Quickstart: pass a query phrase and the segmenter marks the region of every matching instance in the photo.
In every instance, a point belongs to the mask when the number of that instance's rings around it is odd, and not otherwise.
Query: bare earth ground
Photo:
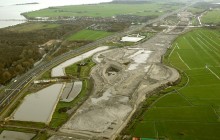
[[[175,26],[159,33],[147,41],[136,46],[112,49],[96,54],[92,59],[98,64],[91,70],[91,76],[94,80],[95,87],[90,97],[77,111],[70,119],[67,123],[63,125],[59,131],[66,133],[74,134],[78,136],[86,137],[86,139],[93,139],[97,140],[108,139],[115,139],[117,136],[128,123],[134,113],[141,102],[145,100],[146,96],[156,89],[169,83],[172,83],[178,80],[180,76],[178,72],[174,69],[163,65],[161,61],[163,56],[171,45],[172,41],[180,34],[185,31],[185,28],[175,28]],[[49,139],[52,140],[61,140],[76,139],[72,137],[54,136]],[[181,21],[177,24],[189,24],[186,20]]]
[[[91,75],[95,82],[95,89],[90,97],[77,111],[66,124],[63,125],[60,130],[62,132],[76,134],[84,136],[87,136],[92,139],[101,139],[105,138],[114,139],[116,135],[123,129],[129,119],[135,111],[137,107],[145,98],[145,96],[157,88],[166,84],[174,82],[179,79],[179,73],[174,69],[161,64],[161,58],[165,53],[171,42],[177,36],[171,34],[159,33],[154,37],[147,41],[137,46],[113,49],[95,55],[93,59],[99,64],[92,69]]]
[[[87,139],[93,139],[97,140],[108,139],[115,139],[117,136],[127,124],[141,102],[145,100],[147,94],[149,94],[156,89],[169,83],[172,83],[178,80],[180,76],[178,72],[174,69],[166,66],[162,64],[161,59],[171,45],[172,41],[180,34],[184,32],[186,28],[176,28],[175,27],[168,28],[145,42],[136,46],[112,49],[96,54],[92,59],[98,64],[91,70],[91,76],[94,80],[95,87],[90,97],[77,111],[70,119],[67,123],[63,125],[59,131],[83,136]],[[189,22],[188,18],[190,14],[182,14],[179,25],[183,24],[187,26]],[[62,140],[73,139],[75,138],[67,137],[54,136],[49,139],[52,140]]]

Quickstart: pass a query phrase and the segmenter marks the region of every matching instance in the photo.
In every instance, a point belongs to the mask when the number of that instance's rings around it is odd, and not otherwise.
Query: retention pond
[[[30,94],[25,97],[23,102],[18,108],[12,115],[12,120],[22,121],[37,122],[42,122],[48,124],[49,124],[50,121],[55,108],[58,101],[62,92],[63,86],[63,84],[55,84],[50,86],[35,93]]]

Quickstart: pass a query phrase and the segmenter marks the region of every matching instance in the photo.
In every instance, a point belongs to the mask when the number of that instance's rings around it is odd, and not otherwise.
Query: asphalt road
[[[120,33],[117,33],[113,35],[107,37],[81,47],[75,50],[70,51],[59,56],[48,62],[42,62],[38,65],[31,69],[29,71],[18,78],[16,80],[18,81],[14,82],[13,81],[8,85],[7,89],[17,89],[15,90],[8,90],[7,92],[3,91],[3,93],[1,93],[3,96],[0,101],[0,109],[1,117],[2,119],[6,116],[3,115],[4,109],[7,106],[11,103],[15,96],[17,96],[20,91],[21,90],[25,88],[32,80],[40,74],[45,72],[49,70],[59,64],[73,57],[74,56],[82,54],[82,53],[92,49],[101,44],[107,41],[112,40],[116,38],[121,37],[125,35],[129,34],[133,32],[141,30],[142,28],[146,26],[164,19],[167,17],[177,13],[196,3],[197,2],[193,2],[193,3],[175,11],[168,13],[157,18],[153,20],[151,20],[146,23],[139,26]]]

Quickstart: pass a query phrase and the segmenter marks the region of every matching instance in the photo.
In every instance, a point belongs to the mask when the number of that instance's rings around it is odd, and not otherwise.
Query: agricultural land
[[[219,54],[220,50],[220,41],[219,39],[220,35],[219,30],[195,29],[177,38],[173,43],[172,48],[168,51],[164,61],[169,65],[178,69],[178,70],[186,75],[184,79],[186,84],[180,88],[177,86],[172,89],[169,93],[155,101],[141,116],[139,116],[132,128],[129,129],[133,136],[145,138],[157,138],[191,140],[197,139],[204,140],[208,139],[217,140],[220,136],[218,132],[220,128],[219,117],[219,102],[220,98],[219,91],[220,79],[219,66],[220,58]],[[155,98],[154,96],[146,101],[146,104],[151,99]]]
[[[218,140],[220,136],[220,29],[220,4],[216,4],[207,0],[203,1],[173,0],[140,1],[126,0],[114,0],[113,2],[97,4],[52,7],[32,12],[22,13],[26,18],[28,22],[14,26],[0,29],[0,134],[0,139],[5,130],[29,133],[34,134],[32,140],[73,140],[77,139],[86,140],[129,140],[133,139],[166,140]],[[36,115],[29,115],[30,119],[23,119],[28,111],[34,111],[30,106],[40,107]],[[16,112],[20,110],[26,113],[19,113],[21,119],[16,119]],[[46,121],[35,121],[46,114]],[[44,103],[50,107],[50,111],[43,111],[47,108],[42,108]],[[24,109],[19,109],[24,102],[28,103]],[[60,87],[56,89],[49,89],[56,84]],[[46,96],[44,92],[50,93],[50,98]],[[30,96],[35,100],[28,100]],[[135,41],[138,37],[142,40]],[[9,136],[12,132],[6,132]],[[128,39],[124,42],[124,37]],[[40,98],[39,94],[44,96]]]
[[[46,17],[52,17],[50,18],[57,17],[107,17],[111,17],[121,15],[145,16],[154,16],[152,17],[158,16],[173,10],[177,9],[182,5],[178,3],[176,5],[172,3],[154,2],[152,3],[129,4],[123,3],[124,4],[119,3],[117,4],[113,3],[103,4],[85,5],[73,6],[53,7],[37,11],[22,14],[27,18]]]
[[[219,26],[220,22],[220,9],[213,9],[215,10],[211,10],[207,12],[202,16],[202,21],[201,19],[202,23],[214,25],[218,24]]]

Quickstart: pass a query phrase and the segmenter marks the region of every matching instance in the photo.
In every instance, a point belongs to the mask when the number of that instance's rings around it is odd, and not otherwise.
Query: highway
[[[17,90],[8,90],[7,92],[3,91],[4,92],[0,94],[4,95],[0,101],[0,112],[1,116],[0,119],[2,119],[5,117],[3,112],[8,112],[3,109],[8,106],[13,100],[15,96],[17,96],[21,89],[22,91],[26,86],[32,82],[32,80],[40,74],[41,74],[49,70],[59,64],[77,55],[79,55],[87,51],[91,50],[95,48],[101,44],[105,43],[107,41],[114,40],[112,39],[118,38],[123,36],[140,30],[144,27],[153,23],[157,22],[166,18],[167,17],[177,13],[183,10],[184,10],[193,4],[197,3],[195,2],[192,3],[182,8],[172,12],[159,17],[146,23],[141,25],[134,28],[132,28],[123,32],[112,35],[81,47],[63,54],[55,58],[48,62],[43,61],[38,65],[31,69],[27,72],[15,80],[18,80],[15,82],[12,81],[8,86],[7,89],[19,89]]]

